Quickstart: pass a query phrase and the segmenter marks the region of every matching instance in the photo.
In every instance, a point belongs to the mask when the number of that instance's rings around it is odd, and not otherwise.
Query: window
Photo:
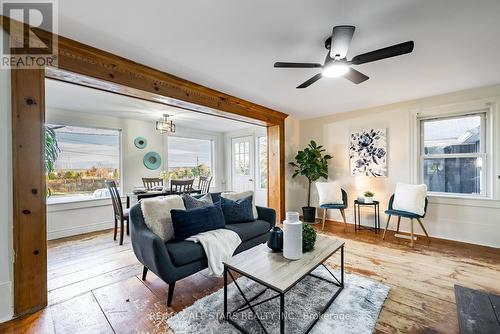
[[[266,189],[267,187],[268,176],[267,143],[267,137],[262,136],[257,138],[257,150],[258,148],[257,155],[259,160],[258,169],[258,181],[259,179],[258,185],[260,189]]]
[[[234,145],[234,162],[235,166],[234,167],[235,175],[240,176],[250,176],[250,142],[245,141],[243,142],[236,142],[232,145]]]
[[[214,150],[214,140],[206,139],[189,138],[181,137],[174,137],[172,136],[167,138],[168,144],[168,177],[171,179],[190,179],[202,176],[213,176],[214,174],[213,158]]]
[[[47,175],[47,184],[49,191],[48,203],[53,203],[105,198],[110,197],[104,181],[114,179],[120,186],[120,131],[94,128],[49,124],[45,126],[54,130],[56,142],[60,150],[54,164],[53,171]]]
[[[429,193],[450,194],[466,196],[487,196],[487,176],[486,169],[488,158],[486,140],[486,112],[476,114],[420,120],[421,142],[420,151],[421,180],[427,185]]]

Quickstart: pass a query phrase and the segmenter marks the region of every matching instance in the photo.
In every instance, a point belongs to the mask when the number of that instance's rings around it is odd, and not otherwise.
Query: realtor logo
[[[57,54],[57,17],[56,13],[57,5],[56,0],[35,1],[23,1],[1,0],[1,13],[3,17],[3,26],[5,30],[1,35],[2,41],[1,68],[16,68],[20,69],[41,68],[48,66],[56,66]]]

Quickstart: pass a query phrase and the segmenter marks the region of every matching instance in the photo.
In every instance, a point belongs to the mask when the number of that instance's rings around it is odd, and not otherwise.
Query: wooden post
[[[11,69],[13,156],[13,217],[14,253],[14,311],[17,316],[43,308],[47,305],[47,260],[46,203],[45,196],[46,192],[44,150],[44,121],[45,116],[44,97],[44,69],[23,70]]]

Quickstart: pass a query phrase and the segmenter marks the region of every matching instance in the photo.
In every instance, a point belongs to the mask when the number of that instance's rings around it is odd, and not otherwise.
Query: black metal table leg
[[[282,293],[280,295],[280,334],[285,334],[285,298],[284,300],[285,295],[286,294]]]
[[[227,319],[228,317],[227,306],[227,268],[228,267],[224,266],[224,315],[223,313],[224,319],[228,320]]]
[[[341,286],[344,287],[344,245],[342,245],[341,248]]]

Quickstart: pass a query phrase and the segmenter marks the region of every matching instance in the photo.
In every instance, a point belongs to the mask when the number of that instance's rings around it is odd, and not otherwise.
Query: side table
[[[354,213],[355,227],[355,231],[360,230],[371,230],[377,233],[380,231],[380,216],[379,201],[374,201],[371,203],[365,203],[361,201],[355,200],[354,201]],[[369,227],[361,225],[361,214],[360,207],[362,206],[371,206],[374,208],[374,212],[375,222],[374,227]]]

